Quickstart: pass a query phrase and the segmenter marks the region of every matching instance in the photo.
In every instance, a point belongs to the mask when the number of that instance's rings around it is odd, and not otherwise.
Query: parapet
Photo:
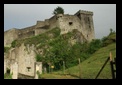
[[[93,12],[84,10],[80,10],[73,15],[83,14],[86,14],[93,15]]]

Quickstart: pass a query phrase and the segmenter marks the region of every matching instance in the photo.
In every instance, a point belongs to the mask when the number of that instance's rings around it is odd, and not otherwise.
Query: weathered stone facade
[[[21,39],[26,38],[40,34],[52,29],[56,27],[59,27],[61,30],[61,34],[64,34],[68,32],[73,30],[74,29],[78,29],[83,35],[87,40],[88,41],[90,41],[95,38],[94,31],[93,19],[92,15],[93,17],[93,12],[86,11],[80,10],[78,12],[73,15],[64,14],[63,16],[63,14],[59,14],[54,16],[49,19],[45,19],[45,21],[37,21],[36,25],[28,27],[22,29],[18,29],[14,28],[4,32],[4,46],[10,46],[12,41],[17,39]]]
[[[56,27],[59,27],[61,29],[61,33],[59,34],[64,34],[70,32],[75,29],[76,29],[80,32],[77,32],[76,36],[78,35],[79,37],[77,38],[79,42],[90,41],[95,38],[94,32],[93,17],[93,12],[86,11],[80,10],[78,12],[73,15],[65,14],[59,14],[54,16],[49,19],[45,19],[45,21],[37,21],[36,25],[35,25],[21,29],[18,29],[14,28],[4,32],[4,46],[11,46],[12,41],[19,39],[22,39],[37,35],[43,33],[52,29]],[[35,47],[33,44],[32,46],[26,45],[25,47],[23,43],[20,47],[16,47],[9,50],[9,52],[4,54],[4,75],[6,72],[8,67],[11,71],[12,74],[13,72],[13,79],[17,79],[18,77],[18,73],[21,76],[27,75],[32,77],[31,78],[39,79],[38,78],[37,72],[38,70],[41,74],[42,72],[42,63],[40,62],[36,63],[35,56],[36,56],[35,51]],[[77,41],[72,37],[69,41],[69,42],[72,41],[71,44],[73,44]]]
[[[17,47],[10,49],[8,53],[6,54],[4,54],[4,73],[6,73],[7,69],[8,68],[9,68],[11,72],[9,73],[13,73],[13,78],[18,78],[18,73],[25,75],[26,75],[30,76],[35,77],[36,73],[35,70],[36,72],[36,65],[35,61],[36,62],[35,58],[36,54],[35,53],[35,49],[34,45],[30,46],[29,45],[25,46],[24,45],[23,43],[20,47]],[[39,69],[43,68],[41,66],[42,63],[40,62],[39,66],[41,67]],[[39,71],[41,73],[42,73],[40,69]]]

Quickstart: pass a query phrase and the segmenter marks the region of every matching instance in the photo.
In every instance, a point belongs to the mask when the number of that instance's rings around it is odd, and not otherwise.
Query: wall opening
[[[87,37],[88,39],[88,34]]]
[[[69,22],[69,25],[73,25],[73,22]]]
[[[10,74],[10,69],[8,67],[6,73],[9,74]]]
[[[31,68],[32,67],[27,67],[27,71],[30,72]]]
[[[91,28],[90,24],[89,23],[89,28]]]
[[[90,18],[88,16],[88,22],[90,22]]]
[[[35,31],[33,31],[33,35],[35,35]]]

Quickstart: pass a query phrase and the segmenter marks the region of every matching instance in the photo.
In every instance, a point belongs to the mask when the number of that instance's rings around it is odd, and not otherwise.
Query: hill
[[[60,35],[60,30],[59,28],[55,28],[45,33],[35,36],[28,38],[13,41],[10,48],[8,47],[4,47],[4,52],[7,53],[8,53],[10,49],[20,47],[23,42],[25,46],[25,47],[29,45],[27,44],[31,45],[34,44],[36,48],[35,49],[36,56],[34,55],[35,60],[36,58],[36,62],[41,62],[43,63],[42,66],[43,73],[49,73],[47,74],[42,74],[41,73],[40,78],[56,78],[62,79],[67,78],[65,79],[76,78],[80,78],[79,75],[79,69],[78,60],[80,57],[81,63],[80,65],[81,69],[81,78],[86,79],[94,79],[102,66],[105,62],[109,54],[110,50],[115,58],[116,50],[116,33],[111,33],[106,37],[103,38],[102,41],[99,39],[92,40],[90,43],[85,41],[87,40],[83,37],[79,37],[83,35],[78,30],[74,30],[65,34]],[[101,74],[98,78],[107,79],[111,78],[111,75],[109,63],[107,65]],[[63,61],[64,63],[65,61],[65,72],[62,71],[64,67]],[[50,67],[53,65],[55,67],[52,73],[52,69]],[[24,48],[25,54],[27,49],[25,49]],[[84,43],[80,42],[83,41]],[[46,69],[46,71],[43,70]]]
[[[109,57],[109,52],[111,52],[114,58],[115,56],[116,58],[116,43],[113,43],[109,45],[100,49],[93,54],[92,55],[92,56],[88,58],[88,59],[84,61],[80,64],[81,68],[81,78],[84,79],[95,79],[96,76],[103,65],[108,57]],[[54,72],[50,74],[44,74],[40,76],[43,78],[58,78],[56,79],[60,78],[63,79],[61,78],[66,79],[64,78],[68,79],[67,78],[69,79],[72,78],[70,79],[74,78],[72,79],[77,78],[75,79],[79,78],[79,65],[75,66],[65,70],[65,73],[66,75],[61,74],[63,73],[62,71]],[[110,79],[112,78],[110,65],[109,61],[99,76],[98,79]]]

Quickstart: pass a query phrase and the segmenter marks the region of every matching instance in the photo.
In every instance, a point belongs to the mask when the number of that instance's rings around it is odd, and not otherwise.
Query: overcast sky
[[[110,32],[110,28],[112,28],[115,32],[116,30],[116,4],[4,4],[4,31],[5,31],[12,28],[17,28],[19,29],[34,25],[35,25],[38,20],[43,21],[46,19],[48,19],[53,16],[53,11],[57,6],[61,6],[64,10],[65,12],[63,13],[68,14],[74,14],[79,10],[83,10],[92,11],[94,13],[93,18],[94,22],[95,38],[100,38],[100,40],[103,36],[107,36]]]

